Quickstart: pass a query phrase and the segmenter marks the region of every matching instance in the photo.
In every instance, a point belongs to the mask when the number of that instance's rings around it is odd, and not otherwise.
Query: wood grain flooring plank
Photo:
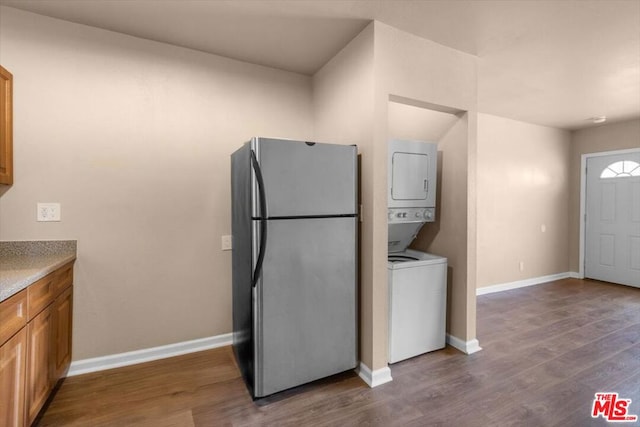
[[[591,418],[591,413],[594,396],[591,396],[590,400],[582,403],[571,411],[566,417],[559,420],[552,425],[555,427],[574,426],[598,427],[618,425],[625,426],[640,426],[640,372],[636,372],[635,374],[627,376],[624,380],[601,387],[607,387],[597,389],[597,392],[615,392],[619,393],[619,397],[632,400],[629,410],[629,415],[638,415],[638,422],[634,423],[630,422],[626,423],[611,423],[601,417],[595,418]]]
[[[547,312],[540,316],[534,317],[516,318],[512,315],[505,315],[505,326],[498,327],[497,330],[487,331],[483,334],[479,331],[478,335],[484,344],[502,340],[515,334],[521,335],[525,333],[541,330],[547,330],[547,328],[555,328],[560,330],[569,322],[575,322],[580,320],[583,322],[595,321],[606,318],[619,312],[628,310],[636,313],[640,311],[640,307],[637,302],[621,299],[613,301],[603,301],[593,300],[554,310]]]
[[[584,384],[593,388],[601,387],[605,384],[618,384],[635,375],[640,374],[640,343],[639,343],[619,353],[614,354],[603,363],[596,368],[590,368],[581,375],[580,381]]]
[[[562,419],[576,407],[584,402],[590,402],[595,391],[586,387],[578,381],[564,381],[543,391],[527,397],[526,401],[519,404],[505,406],[494,412],[488,413],[487,416],[493,421],[494,425],[506,426],[529,426],[534,427],[551,425],[555,420]]]
[[[570,358],[576,355],[567,354],[539,366],[533,371],[527,372],[527,377],[513,378],[516,389],[511,396],[516,402],[521,401],[522,403],[504,407],[496,412],[487,415],[496,422],[504,422],[508,425],[533,425],[543,417],[550,421],[562,419],[576,408],[590,404],[594,393],[614,384],[612,379],[607,377],[591,377],[589,383],[585,384],[582,379],[588,376],[590,372],[606,369],[613,360],[626,357],[632,369],[640,371],[640,363],[635,364],[634,346],[625,351],[606,354],[598,353],[586,362],[578,360],[571,365],[564,364],[562,358]],[[610,341],[627,339],[630,330],[623,330],[620,336],[608,336],[601,339],[600,344]],[[531,387],[530,378],[536,378],[536,382],[539,387]]]
[[[231,348],[226,347],[154,362],[69,378],[65,380],[39,421],[40,426],[104,427],[109,426],[205,427],[214,426],[447,426],[576,426],[605,425],[589,417],[594,391],[616,391],[640,404],[640,290],[589,280],[566,279],[535,286],[477,297],[478,334],[483,350],[472,355],[465,355],[450,347],[390,365],[394,381],[371,390],[354,372],[348,372],[308,384],[253,402],[238,371]]]
[[[253,402],[245,389],[244,399],[240,402],[233,400],[211,404],[206,404],[194,407],[193,414],[196,425],[207,425],[214,420],[225,425],[265,425],[279,422],[286,424],[289,419],[295,419],[299,413],[313,412],[321,405],[331,405],[343,398],[349,398],[353,395],[370,390],[352,371],[288,390],[282,393]],[[243,388],[244,383],[238,382]]]

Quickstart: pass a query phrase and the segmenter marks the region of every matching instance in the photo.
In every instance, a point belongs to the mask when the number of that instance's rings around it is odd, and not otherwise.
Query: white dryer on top
[[[388,144],[388,208],[424,208],[430,210],[433,215],[424,219],[428,222],[435,221],[437,171],[437,143],[432,142],[397,140],[391,140]]]

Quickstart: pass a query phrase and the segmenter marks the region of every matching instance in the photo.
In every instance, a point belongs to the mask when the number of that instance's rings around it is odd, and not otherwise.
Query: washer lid
[[[388,256],[388,269],[393,270],[438,265],[442,264],[447,265],[447,258],[432,254],[410,249],[405,251],[397,253],[390,253]]]
[[[424,224],[424,222],[411,222],[409,223],[398,223],[388,224],[388,253],[391,254],[397,252],[401,252],[407,249],[411,242],[414,240],[420,229]]]
[[[407,255],[397,254],[389,254],[388,257],[388,261],[393,262],[419,261],[419,258]]]

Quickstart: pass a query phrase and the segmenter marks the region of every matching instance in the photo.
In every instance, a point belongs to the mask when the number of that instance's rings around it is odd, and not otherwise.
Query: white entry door
[[[632,286],[640,287],[640,152],[629,153],[587,158],[586,189],[585,260],[585,277]]]

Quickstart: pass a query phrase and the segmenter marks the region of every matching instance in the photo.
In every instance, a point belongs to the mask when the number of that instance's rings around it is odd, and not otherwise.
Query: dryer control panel
[[[435,221],[435,208],[390,208],[388,211],[388,224],[398,223],[427,222]]]

